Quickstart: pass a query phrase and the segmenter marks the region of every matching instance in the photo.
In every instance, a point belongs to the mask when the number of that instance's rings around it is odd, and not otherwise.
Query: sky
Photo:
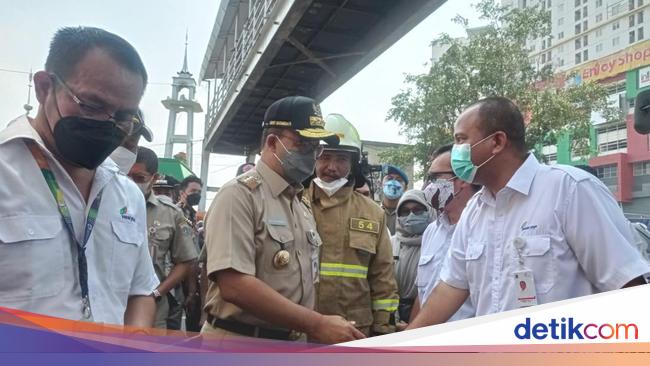
[[[150,82],[141,102],[146,122],[154,131],[154,141],[149,143],[141,139],[141,144],[150,147],[162,157],[169,113],[160,102],[171,95],[171,79],[182,67],[186,30],[188,34],[188,63],[190,72],[197,78],[217,13],[220,0],[189,0],[185,1],[151,0],[74,1],[70,0],[46,1],[24,0],[20,1],[0,0],[0,8],[4,10],[0,26],[0,128],[24,112],[23,106],[31,93],[32,117],[38,106],[33,90],[28,92],[28,73],[30,69],[37,71],[43,69],[52,35],[60,27],[83,25],[99,27],[122,36],[137,49],[147,69]],[[430,42],[444,31],[456,37],[465,35],[462,28],[450,21],[457,13],[469,19],[471,25],[480,25],[470,0],[449,0],[365,68],[321,103],[322,113],[341,113],[357,127],[362,139],[387,142],[407,143],[406,139],[398,134],[399,128],[396,122],[386,120],[392,97],[405,87],[404,78],[406,74],[419,74],[427,71],[431,55]],[[211,154],[208,185],[219,186],[235,176],[237,166],[244,162],[244,157]],[[199,175],[204,114],[195,114],[193,170]],[[207,83],[202,82],[197,89],[197,101],[207,109]]]

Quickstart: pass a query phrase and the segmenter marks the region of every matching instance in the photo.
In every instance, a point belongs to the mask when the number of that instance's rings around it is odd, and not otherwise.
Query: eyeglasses
[[[79,107],[82,117],[91,118],[100,117],[97,119],[106,119],[114,124],[128,135],[132,133],[136,124],[136,123],[141,124],[137,117],[136,113],[119,111],[114,114],[107,113],[104,108],[103,108],[81,100],[63,80],[57,74],[51,73],[52,77],[59,83],[72,99]]]
[[[456,178],[456,177],[453,171],[443,171],[439,172],[432,172],[427,175],[426,180],[426,181],[431,182],[432,182],[439,179],[452,179]],[[446,178],[440,177],[444,175],[449,175],[452,177],[450,178]]]
[[[417,216],[422,214],[426,212],[426,208],[424,208],[420,206],[416,206],[412,208],[405,207],[401,207],[398,212],[398,216],[402,217],[405,216],[410,215],[408,214],[412,213]]]
[[[277,136],[279,140],[279,137],[284,137],[290,140],[295,148],[300,154],[304,154],[313,153],[316,158],[318,158],[322,155],[324,147],[320,143],[318,140],[312,140],[298,139],[291,137],[287,134],[282,134],[281,136]]]

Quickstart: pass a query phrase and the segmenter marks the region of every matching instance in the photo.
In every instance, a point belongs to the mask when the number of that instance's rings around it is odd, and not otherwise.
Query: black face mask
[[[118,128],[115,124],[110,121],[97,120],[75,116],[69,116],[67,117],[62,117],[57,123],[53,130],[53,134],[57,150],[66,161],[90,170],[95,169],[119,146],[126,136],[125,132]]]
[[[193,193],[189,195],[188,194],[187,199],[186,199],[189,206],[194,206],[199,204],[201,198],[201,194],[199,193]]]

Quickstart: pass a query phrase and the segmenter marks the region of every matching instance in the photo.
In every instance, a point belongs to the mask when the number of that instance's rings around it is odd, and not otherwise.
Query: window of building
[[[602,6],[603,2],[602,0],[596,0],[596,6],[597,8]]]
[[[558,34],[558,39],[562,39],[564,38],[564,34],[565,33],[561,32],[559,33]]]
[[[642,11],[638,13],[637,14],[637,24],[641,25],[643,23],[644,15],[643,11]]]
[[[576,7],[580,6],[581,2],[580,0],[575,0],[575,7]]]
[[[585,32],[588,30],[588,22],[586,19],[583,23],[582,27],[582,31]]]
[[[575,25],[575,34],[580,34],[581,30],[581,24],[579,23]]]
[[[634,30],[629,32],[629,42],[630,44],[635,42],[635,32]]]
[[[644,39],[644,31],[643,27],[641,27],[637,29],[637,40],[641,40]]]
[[[630,15],[629,18],[629,27],[634,27],[635,23],[635,17],[634,15]]]
[[[588,45],[588,37],[586,34],[583,38],[583,42],[582,40],[583,47]]]
[[[541,62],[542,64],[546,63],[546,53],[543,53],[541,56]]]
[[[564,24],[564,18],[562,17],[558,19],[558,26],[560,26]]]
[[[583,0],[583,4],[586,4],[588,1],[589,0]]]
[[[617,166],[618,165],[615,164],[611,165],[604,166],[598,167],[596,167],[597,176],[601,179],[606,178],[616,178],[618,177],[617,172]]]
[[[620,28],[620,23],[617,21],[613,23],[612,26],[612,30],[616,30]]]
[[[627,129],[625,124],[617,124],[599,128],[598,127],[597,133],[598,151],[602,154],[607,154],[616,152],[620,152],[627,149]]]
[[[576,9],[574,15],[575,21],[578,21],[582,19],[581,15],[581,11],[579,8],[577,11]]]
[[[562,58],[560,58],[558,62],[559,67],[560,66],[564,66],[564,59]]]
[[[644,1],[642,0],[638,0],[637,5],[639,7],[643,6],[644,5]]]
[[[588,50],[584,50],[583,53],[583,62],[584,62],[588,61],[589,57],[588,54]]]
[[[587,18],[588,16],[588,10],[587,6],[585,6],[582,11],[582,16],[583,18]]]
[[[602,48],[602,43],[600,43],[596,45],[595,50],[598,54],[598,52],[602,52],[603,46]]]
[[[612,45],[614,46],[618,46],[620,44],[620,40],[618,36],[612,39]]]
[[[575,54],[575,63],[576,65],[581,63],[581,56],[582,56],[580,52],[579,52]]]
[[[546,47],[546,40],[542,40],[541,50],[542,49],[543,51]]]
[[[581,48],[581,40],[582,39],[578,38],[577,39],[576,38],[574,42],[575,44],[575,50],[577,50]]]
[[[597,14],[596,17],[596,22],[601,22],[603,19],[602,14]]]
[[[637,176],[650,175],[650,161],[646,161],[644,162],[639,162],[633,163],[633,176]]]
[[[628,10],[633,10],[635,5],[635,0],[629,0],[629,5]]]

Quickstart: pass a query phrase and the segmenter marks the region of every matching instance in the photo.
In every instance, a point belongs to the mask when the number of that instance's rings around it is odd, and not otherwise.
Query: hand
[[[364,334],[354,327],[354,322],[350,322],[339,316],[322,315],[319,319],[308,333],[309,338],[321,343],[328,344],[332,344],[356,340],[365,338]]]
[[[179,194],[179,201],[177,202],[177,206],[181,207],[181,208],[186,206],[187,204],[187,194],[183,191],[182,190]]]
[[[402,331],[406,329],[408,325],[408,323],[401,321],[399,321],[396,325],[396,331]]]

